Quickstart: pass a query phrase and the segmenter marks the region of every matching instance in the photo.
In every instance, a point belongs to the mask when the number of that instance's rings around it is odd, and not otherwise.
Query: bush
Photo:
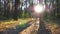
[[[0,20],[6,20],[8,18],[5,17],[0,15]]]

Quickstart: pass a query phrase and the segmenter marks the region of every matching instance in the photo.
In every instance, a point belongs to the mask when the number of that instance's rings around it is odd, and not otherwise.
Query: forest
[[[0,34],[60,34],[60,0],[0,0]]]
[[[38,2],[34,2],[34,0],[0,0],[0,20],[12,19],[17,20],[19,19],[17,18],[26,18],[31,17],[31,13],[35,11],[33,10],[31,10],[30,7],[32,7]],[[53,17],[51,16],[58,18],[60,17],[60,0],[40,0],[40,2],[45,5],[46,9],[47,10],[44,10],[48,12],[49,10],[51,17]],[[47,12],[46,14],[48,14]],[[41,1],[42,1],[43,2],[41,2]],[[48,7],[47,8],[47,6],[48,6]]]

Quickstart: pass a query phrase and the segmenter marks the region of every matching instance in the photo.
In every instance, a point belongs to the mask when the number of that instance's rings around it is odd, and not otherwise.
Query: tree
[[[60,0],[56,0],[57,6],[57,10],[56,8],[57,12],[57,16],[59,19],[60,15]]]
[[[0,15],[1,13],[1,0],[0,1]]]
[[[4,17],[8,16],[7,15],[7,0],[4,0]]]
[[[16,20],[18,20],[18,5],[20,4],[20,0],[15,0],[15,7],[13,19]]]

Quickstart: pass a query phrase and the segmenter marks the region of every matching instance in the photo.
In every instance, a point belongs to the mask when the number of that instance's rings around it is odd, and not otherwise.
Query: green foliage
[[[0,20],[6,20],[8,18],[5,17],[0,15]]]
[[[21,24],[16,26],[19,28],[23,28],[26,27],[26,24]]]

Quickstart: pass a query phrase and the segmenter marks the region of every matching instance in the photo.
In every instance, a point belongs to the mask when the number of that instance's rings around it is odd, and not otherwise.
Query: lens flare
[[[44,9],[44,7],[43,6],[38,4],[39,5],[34,6],[34,8],[35,12],[40,13],[42,13]]]

